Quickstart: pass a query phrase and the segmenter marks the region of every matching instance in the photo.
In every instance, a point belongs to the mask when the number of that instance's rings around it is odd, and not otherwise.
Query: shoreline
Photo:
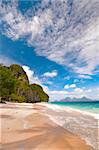
[[[99,139],[99,114],[97,114],[81,110],[74,108],[62,106],[59,106],[55,104],[48,104],[44,103],[41,105],[44,105],[48,107],[50,109],[56,112],[57,112],[57,117],[53,115],[48,114],[49,118],[57,124],[61,126],[71,132],[75,134],[80,136],[82,139],[86,141],[86,144],[90,145],[94,148],[96,149],[94,150],[98,150],[99,146],[99,141],[98,143]],[[64,116],[67,112],[69,115],[69,117],[67,116],[64,117]],[[69,124],[75,124],[75,126],[70,126]],[[65,112],[64,113],[62,117],[62,113],[60,117],[60,113],[61,113]],[[69,118],[70,119],[68,124],[68,122],[67,119]],[[80,132],[78,129],[76,128],[80,128]],[[88,129],[89,127],[90,129],[90,130]],[[69,126],[71,127],[66,127]],[[83,121],[83,125],[82,123]],[[74,131],[73,129],[74,127]],[[73,115],[74,114],[76,115]]]
[[[54,110],[57,109],[60,109],[61,111],[61,109],[65,111],[73,111],[78,112],[82,114],[94,117],[94,119],[95,119],[99,120],[99,114],[94,113],[86,111],[87,110],[82,110],[75,108],[74,108],[67,106],[66,107],[62,105],[60,106],[56,105],[58,104],[44,103],[38,103],[46,106],[48,106],[48,108],[50,108]],[[53,106],[55,107],[52,107]],[[56,109],[54,109],[54,108],[55,108]]]
[[[54,117],[54,115],[51,115],[55,112],[46,106],[50,104],[46,104],[42,103],[28,104],[11,103],[7,104],[0,104],[1,107],[0,107],[2,115],[2,123],[1,127],[2,135],[2,141],[3,147],[9,150],[17,149],[17,146],[21,144],[24,148],[24,150],[36,150],[36,148],[40,149],[41,150],[45,150],[49,149],[49,146],[53,148],[50,149],[54,150],[58,148],[60,150],[70,149],[71,150],[80,150],[78,149],[85,150],[94,150],[94,149],[85,143],[85,141],[80,138],[80,136],[75,134],[71,132],[67,129],[65,129],[56,123],[49,116]],[[40,140],[38,145],[35,145],[36,142],[37,144],[39,139]],[[30,145],[30,147],[32,148],[28,149]],[[57,140],[57,136],[59,137]],[[56,114],[58,115],[56,111]],[[47,140],[47,141],[45,140],[46,138]],[[68,144],[69,141],[69,146]],[[7,123],[7,127],[6,125]],[[49,142],[50,140],[50,144]]]

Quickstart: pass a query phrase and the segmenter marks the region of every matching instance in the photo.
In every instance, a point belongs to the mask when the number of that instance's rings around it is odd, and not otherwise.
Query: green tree
[[[6,67],[2,65],[0,65],[0,97],[9,97],[9,96],[11,93],[15,93],[18,82],[17,80],[12,74],[8,67]]]

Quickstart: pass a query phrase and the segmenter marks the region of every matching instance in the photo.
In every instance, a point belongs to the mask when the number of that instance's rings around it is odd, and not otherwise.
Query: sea
[[[99,114],[99,101],[94,101],[90,102],[51,102],[49,103],[54,104],[58,106],[62,106],[69,107],[83,111],[84,111],[92,113]]]

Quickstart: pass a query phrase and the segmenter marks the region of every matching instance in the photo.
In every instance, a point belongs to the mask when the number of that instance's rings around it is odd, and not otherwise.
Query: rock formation
[[[44,92],[42,87],[41,86],[36,84],[31,84],[30,86],[28,78],[26,73],[20,65],[14,64],[9,67],[5,67],[7,66],[0,65],[0,89],[1,91],[0,96],[1,100],[11,101],[14,102],[25,102],[29,103],[40,102],[48,102],[49,98],[49,96]]]

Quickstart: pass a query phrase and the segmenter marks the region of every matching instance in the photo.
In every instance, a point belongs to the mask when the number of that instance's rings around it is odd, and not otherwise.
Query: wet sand
[[[47,116],[43,113],[46,113],[46,107],[42,105],[38,104],[20,104],[10,103],[8,104],[0,104],[0,121],[1,141],[0,141],[2,145],[1,144],[1,149],[4,150],[93,150],[93,148],[87,145],[86,144],[84,140],[83,140],[78,136],[61,127],[56,124]]]

